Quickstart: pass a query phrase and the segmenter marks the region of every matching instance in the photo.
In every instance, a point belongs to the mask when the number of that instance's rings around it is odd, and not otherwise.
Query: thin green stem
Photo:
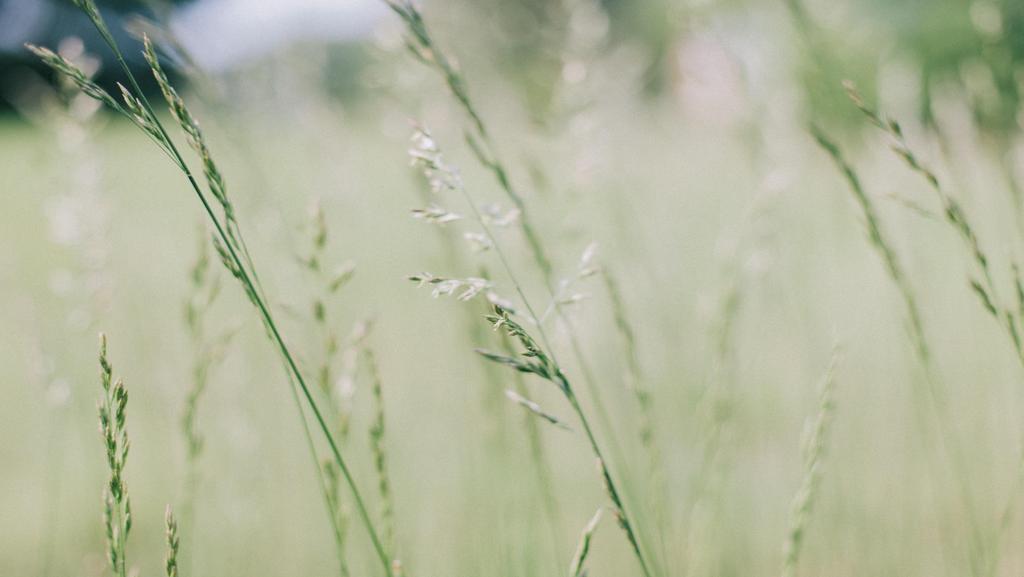
[[[300,371],[254,281],[255,269],[245,266],[252,263],[248,258],[243,262],[236,252],[232,238],[226,231],[180,153],[154,112],[146,96],[126,62],[118,46],[98,16],[92,19],[95,26],[111,49],[145,109],[154,122],[166,144],[167,149],[195,192],[237,271],[239,279],[247,288],[264,324],[282,356],[287,369],[298,384],[300,389],[329,445],[331,452],[351,491],[361,520],[366,528],[376,553],[388,577],[394,577],[391,560],[384,547],[371,520],[362,496],[329,428]]]
[[[548,296],[552,301],[558,320],[566,327],[571,349],[602,426],[607,431],[609,440],[617,456],[622,454],[615,437],[611,418],[571,321],[557,301],[553,267],[536,228],[533,224],[524,199],[512,184],[507,168],[496,155],[496,148],[484,121],[469,94],[465,79],[452,61],[435,42],[418,8],[409,0],[384,0],[390,9],[406,24],[411,37],[408,42],[408,47],[419,60],[434,67],[441,75],[450,92],[470,120],[475,136],[471,132],[466,133],[467,141],[479,162],[492,173],[500,188],[520,213],[519,223],[533,259],[540,270]],[[540,319],[534,314],[535,321]]]
[[[620,524],[625,532],[645,577],[651,577],[651,573],[637,536],[618,489],[613,479],[602,451],[589,422],[568,381],[564,376],[560,375],[569,402],[580,421],[591,448],[597,458],[607,485],[607,489],[613,502],[621,515]]]
[[[589,420],[578,399],[571,384],[559,368],[557,377],[561,388],[582,426],[592,450],[599,461],[608,492],[620,515],[620,522],[635,553],[645,577],[651,577],[652,575],[630,517],[627,511],[619,490],[608,467],[608,463],[595,435]],[[529,300],[526,296],[497,238],[479,210],[465,186],[460,185],[455,187],[460,191],[491,243],[507,275],[537,328],[539,334],[551,360],[556,367],[560,366],[541,322]]]
[[[929,406],[938,424],[942,446],[952,467],[968,517],[971,537],[969,544],[972,568],[975,575],[980,575],[985,554],[981,529],[969,481],[971,474],[951,420],[947,395],[939,383],[918,304],[914,292],[890,242],[885,235],[876,209],[853,168],[846,160],[837,146],[817,126],[812,126],[811,131],[818,143],[831,157],[845,178],[865,217],[869,239],[882,258],[888,274],[900,294],[909,321],[911,338],[916,355],[924,372],[925,403]]]

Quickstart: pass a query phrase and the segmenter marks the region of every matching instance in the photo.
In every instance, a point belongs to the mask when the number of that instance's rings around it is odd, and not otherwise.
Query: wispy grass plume
[[[445,163],[439,147],[428,131],[419,127],[413,139],[417,146],[412,152],[414,159],[434,174],[444,175],[440,187],[460,193],[477,222],[494,247],[494,252],[521,302],[528,318],[540,336],[540,341],[535,340],[512,316],[501,304],[493,304],[493,313],[487,317],[495,331],[499,329],[525,350],[519,355],[514,356],[480,350],[480,354],[492,362],[509,367],[520,373],[537,376],[554,384],[566,399],[579,421],[598,464],[599,470],[615,514],[636,556],[644,575],[648,577],[652,575],[649,563],[641,545],[635,522],[624,504],[621,491],[613,477],[603,450],[571,383],[557,362],[540,317],[525,294],[500,243],[455,170]]]
[[[416,165],[423,171],[424,186],[417,187],[421,202],[427,205],[429,209],[415,209],[411,212],[412,218],[431,224],[442,245],[444,266],[451,271],[470,268],[464,245],[458,242],[459,229],[472,225],[473,221],[445,207],[443,193],[454,192],[451,185],[461,185],[457,171],[444,163],[439,154],[413,147],[410,152]],[[531,470],[535,475],[537,488],[546,516],[550,536],[548,543],[554,552],[553,561],[560,563],[560,557],[564,532],[561,511],[553,486],[553,476],[546,450],[541,438],[541,431],[538,420],[529,415],[521,421],[527,438],[532,465]],[[494,431],[490,439],[496,448],[496,454],[507,455],[510,451],[504,431],[505,406],[500,391],[506,390],[505,398],[509,399],[509,392],[524,400],[528,393],[520,374],[513,375],[512,389],[507,389],[506,376],[494,364],[486,363],[483,368],[488,386],[484,400],[485,408]],[[476,348],[484,347],[490,337],[479,321],[479,313],[489,305],[482,307],[460,307],[469,341]],[[514,225],[518,218],[518,211],[490,203],[480,207],[481,216],[487,224],[499,228],[506,228]],[[425,273],[413,276],[413,281],[420,285],[434,286],[432,293],[442,296],[432,276]],[[491,285],[486,267],[480,265],[474,281],[479,284]],[[485,295],[489,301],[498,302],[503,300],[494,293],[492,288],[485,288]]]
[[[452,59],[435,41],[421,13],[412,0],[383,0],[406,26],[406,47],[416,59],[433,69],[441,76],[450,93],[470,121],[471,128],[465,131],[465,138],[478,161],[493,177],[506,197],[513,205],[519,227],[526,241],[531,255],[543,280],[557,317],[565,325],[573,354],[601,425],[607,432],[611,443],[615,443],[611,418],[600,390],[569,317],[562,312],[562,305],[558,298],[554,266],[522,195],[513,184],[506,164],[499,156],[492,137],[477,106],[471,97],[464,76]],[[428,134],[421,134],[423,142],[418,148],[429,157],[433,153],[427,145],[433,142]],[[444,182],[444,178],[431,178],[432,182]]]

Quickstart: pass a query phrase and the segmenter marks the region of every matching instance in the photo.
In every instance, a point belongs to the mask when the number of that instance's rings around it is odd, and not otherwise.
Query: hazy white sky
[[[358,39],[370,34],[378,21],[386,15],[387,9],[380,0],[203,0],[182,8],[173,19],[171,25],[175,33],[203,67],[212,70],[224,69],[268,53],[282,45],[299,40],[315,39],[340,41]]]

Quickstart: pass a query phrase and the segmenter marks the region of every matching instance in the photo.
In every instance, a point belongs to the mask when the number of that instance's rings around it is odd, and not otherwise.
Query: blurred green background
[[[1005,338],[970,293],[968,256],[946,224],[906,208],[908,203],[939,213],[930,190],[893,155],[843,94],[839,81],[853,78],[869,100],[901,119],[909,138],[969,213],[1009,295],[1011,266],[1021,258],[1020,93],[1024,5],[997,1],[487,0],[423,4],[437,38],[457,59],[562,276],[568,277],[591,241],[618,282],[637,333],[640,367],[653,399],[666,495],[658,495],[637,436],[640,414],[623,378],[626,362],[605,291],[594,279],[579,288],[590,297],[568,309],[614,421],[598,435],[619,446],[612,459],[663,575],[770,575],[779,571],[792,498],[801,484],[801,431],[817,409],[817,386],[836,340],[841,344],[834,431],[800,573],[833,575],[967,575],[967,523],[959,489],[935,431],[912,388],[923,378],[907,335],[903,304],[864,234],[862,218],[837,170],[806,132],[812,120],[842,141],[876,203],[919,297],[958,435],[967,449],[972,499],[989,539],[1005,524],[996,576],[1024,572],[1024,520],[1017,510],[1000,519],[1020,477],[1024,374]],[[311,206],[319,201],[326,217],[331,262],[356,262],[354,281],[327,304],[340,335],[369,317],[384,387],[399,556],[411,575],[564,575],[581,528],[606,498],[581,434],[540,427],[562,522],[551,536],[520,407],[510,404],[473,351],[466,326],[486,329],[483,304],[431,298],[404,278],[423,271],[462,278],[497,266],[491,253],[463,256],[458,270],[437,230],[408,216],[427,201],[407,153],[413,120],[429,126],[478,199],[505,202],[462,140],[464,120],[436,76],[407,55],[397,20],[373,2],[307,2],[278,8],[213,1],[143,8],[190,48],[176,75],[220,162],[269,294],[305,367],[316,364],[320,337],[309,319],[310,279],[296,258],[307,251]],[[0,575],[105,575],[101,517],[105,462],[96,423],[98,331],[107,333],[115,369],[130,389],[128,425],[133,447],[127,473],[135,520],[128,556],[143,576],[163,573],[163,506],[182,502],[185,449],[179,423],[194,361],[184,321],[190,267],[204,238],[200,210],[181,175],[137,130],[58,86],[18,48],[25,41],[45,43],[94,66],[102,83],[118,80],[98,43],[67,5],[53,3],[56,16],[31,21],[26,3],[0,0],[0,98],[6,103],[0,126],[0,417]],[[183,575],[336,575],[328,524],[286,379],[241,291],[219,270],[224,289],[209,313],[211,326],[238,329],[198,411],[206,441],[194,518],[184,535]],[[361,486],[374,487],[367,432],[373,407],[362,372],[353,391],[354,423],[345,447]],[[607,518],[595,536],[591,576],[639,574],[620,530]],[[536,303],[546,297],[519,233],[513,228],[500,234]],[[354,524],[348,549],[354,576],[378,573],[365,534]],[[571,413],[552,386],[530,381],[530,396],[561,418]],[[135,3],[120,3],[121,24],[137,25]],[[719,423],[722,440],[709,460],[702,451]],[[563,327],[554,327],[556,349],[568,349]],[[722,390],[721,406],[709,402],[709,392]]]

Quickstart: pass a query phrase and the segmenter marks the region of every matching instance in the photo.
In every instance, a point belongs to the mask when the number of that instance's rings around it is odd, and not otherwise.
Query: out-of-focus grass
[[[601,162],[590,176],[576,174],[571,160],[587,142],[539,139],[509,114],[497,114],[501,146],[511,158],[536,163],[549,185],[534,187],[524,171],[515,175],[536,207],[562,270],[568,270],[589,240],[599,240],[604,260],[614,264],[637,328],[674,502],[664,505],[677,527],[685,530],[702,426],[698,400],[710,374],[712,310],[729,280],[722,246],[763,229],[763,241],[743,243],[739,258],[743,296],[735,337],[735,409],[727,428],[708,532],[699,538],[683,530],[666,536],[674,567],[696,547],[719,575],[772,573],[780,566],[790,501],[800,482],[800,432],[816,408],[815,382],[828,363],[832,331],[838,332],[846,353],[838,374],[833,442],[806,540],[806,574],[940,574],[963,565],[963,523],[953,483],[935,440],[918,438],[909,386],[918,376],[897,295],[865,239],[843,183],[798,124],[770,132],[770,147],[752,156],[741,132],[701,122],[667,106],[644,114],[624,106],[601,117],[608,134]],[[310,197],[322,196],[330,228],[332,257],[357,261],[356,280],[339,296],[345,323],[372,314],[388,412],[389,447],[399,550],[412,575],[533,575],[553,567],[518,407],[509,406],[501,423],[483,410],[487,383],[457,320],[459,303],[430,299],[403,279],[424,269],[443,275],[434,233],[408,217],[408,209],[420,205],[405,153],[407,125],[384,105],[345,119],[318,109],[295,122],[240,115],[210,131],[274,305],[302,302],[303,279],[293,260]],[[94,407],[98,391],[94,357],[96,329],[109,334],[112,355],[132,394],[128,423],[134,451],[127,473],[137,522],[128,553],[145,575],[159,574],[164,502],[178,500],[184,447],[176,428],[190,365],[180,310],[199,214],[187,188],[165,160],[124,123],[105,123],[91,144],[102,163],[102,193],[110,208],[110,274],[115,288],[113,312],[88,330],[68,329],[66,304],[48,290],[55,270],[68,266],[70,255],[50,241],[44,212],[49,198],[68,184],[51,134],[9,121],[0,126],[0,304],[0,544],[0,575],[35,575],[47,530],[54,532],[53,574],[102,574],[100,496],[104,473]],[[245,323],[224,367],[216,372],[201,413],[208,440],[195,534],[181,536],[198,575],[329,575],[334,569],[327,524],[283,376],[235,287],[227,283],[218,319]],[[951,394],[985,525],[993,527],[1015,471],[1022,378],[1009,350],[969,294],[959,244],[942,228],[883,201],[883,213],[921,295],[926,327]],[[593,298],[571,312],[616,415],[616,434],[633,458],[618,464],[645,528],[653,527],[632,399],[621,383],[622,361],[608,308],[596,283]],[[577,533],[604,498],[579,434],[544,430],[567,530],[558,562],[567,569]],[[613,522],[598,529],[589,563],[593,575],[631,574],[636,568]],[[871,192],[922,191],[919,184],[882,151],[858,157]],[[38,341],[72,390],[67,409],[51,407],[28,362]],[[372,487],[366,433],[372,402],[367,388],[357,391],[355,431],[347,447],[363,487]],[[1002,195],[970,196],[986,243],[1008,237]],[[742,216],[768,177],[782,184],[753,231]],[[463,150],[452,155],[479,196],[497,199],[498,193]],[[459,142],[450,110],[424,106],[439,137]],[[365,538],[356,529],[351,547],[355,574],[373,571]],[[557,414],[568,415],[554,389],[531,382],[532,397]],[[308,328],[285,317],[285,332],[301,351],[314,347]],[[1024,559],[1009,545],[1002,572],[1017,573]],[[962,166],[984,175],[984,159],[967,156]],[[56,503],[49,491],[54,472],[62,479]],[[51,470],[57,445],[63,446],[59,470]],[[47,525],[49,507],[58,507],[57,525]],[[1006,543],[1021,535],[1016,521]]]

